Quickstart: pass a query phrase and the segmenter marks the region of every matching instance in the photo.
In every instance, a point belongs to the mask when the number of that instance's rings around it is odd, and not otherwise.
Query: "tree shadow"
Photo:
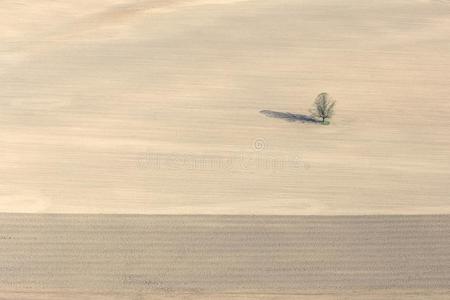
[[[268,117],[273,118],[281,119],[285,120],[289,122],[294,122],[311,123],[318,124],[322,122],[318,120],[309,115],[299,114],[295,114],[287,112],[280,112],[269,110],[261,110],[260,113]]]

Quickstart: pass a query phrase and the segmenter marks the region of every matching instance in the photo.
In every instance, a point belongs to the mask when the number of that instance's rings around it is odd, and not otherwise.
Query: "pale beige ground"
[[[163,295],[147,294],[133,295],[108,293],[104,294],[67,292],[60,292],[49,291],[45,292],[6,292],[0,293],[0,300],[7,300],[15,299],[28,300],[58,300],[62,299],[69,300],[387,300],[449,300],[449,293],[433,292],[414,291],[412,292],[393,292],[363,293],[352,293],[336,295],[323,295],[319,294],[313,295],[269,295],[255,294],[251,295],[243,294],[179,294]]]
[[[274,300],[287,299],[316,300],[347,299],[351,300],[412,299],[450,299],[450,216],[184,216],[82,215],[0,214],[0,299],[155,299]]]
[[[22,1],[4,0],[0,5],[0,212],[274,214],[339,214],[450,213],[450,6],[448,1],[382,0],[378,1],[340,0],[175,1],[85,0],[50,1],[46,0]],[[307,113],[315,96],[321,91],[327,91],[338,100],[336,117],[328,128],[265,117],[259,110]]]

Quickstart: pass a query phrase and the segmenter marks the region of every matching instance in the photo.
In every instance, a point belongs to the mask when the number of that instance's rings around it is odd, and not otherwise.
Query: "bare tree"
[[[315,100],[313,109],[311,111],[312,115],[315,117],[322,119],[322,123],[325,123],[326,119],[328,119],[332,117],[334,113],[334,107],[336,102],[334,101],[328,93],[324,92],[318,95]]]

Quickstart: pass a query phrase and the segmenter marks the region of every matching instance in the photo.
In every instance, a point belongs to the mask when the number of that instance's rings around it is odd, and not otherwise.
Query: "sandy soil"
[[[78,215],[0,214],[0,299],[28,299],[61,299],[61,294],[80,299],[293,299],[316,300],[345,299],[448,299],[450,295],[450,241],[447,236],[450,229],[450,216],[355,216],[351,217],[307,216],[188,216]]]
[[[450,213],[449,193],[450,169],[450,7],[447,1],[384,0],[378,1],[333,1],[269,0],[247,1],[133,1],[129,0],[67,1],[6,1],[0,3],[0,211],[11,212],[263,214],[397,214]],[[327,90],[338,102],[336,116],[331,126],[319,126],[266,117],[261,110],[307,114],[316,94]]]
[[[48,292],[8,292],[0,293],[0,300],[20,299],[25,300],[54,300],[58,299],[73,300],[142,300],[146,299],[153,300],[174,300],[178,299],[187,300],[280,300],[384,300],[388,299],[393,300],[448,300],[449,293],[431,293],[420,291],[416,293],[406,292],[383,292],[367,294],[361,293],[354,293],[335,295],[269,295],[255,294],[251,295],[247,294],[175,294],[167,295],[145,294],[134,295],[107,293],[102,294],[88,293],[64,292],[46,291]]]

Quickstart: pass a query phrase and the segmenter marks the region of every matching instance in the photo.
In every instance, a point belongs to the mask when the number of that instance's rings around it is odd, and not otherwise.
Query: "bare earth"
[[[443,0],[173,0],[1,0],[0,11],[0,213],[0,229],[0,299],[154,299],[313,300],[450,299],[450,1]],[[316,95],[325,90],[337,100],[337,113],[329,127],[303,121]]]
[[[340,299],[450,299],[450,216],[194,216],[78,215],[0,214],[0,299],[177,299],[294,299],[317,300]]]
[[[47,0],[25,1],[4,0],[0,4],[0,212],[196,214],[439,214],[450,213],[450,75],[450,6],[448,1],[385,0],[375,1],[308,1],[296,0],[218,1]],[[266,117],[260,110],[307,114],[316,94],[326,90],[338,101],[337,114],[330,127]]]

